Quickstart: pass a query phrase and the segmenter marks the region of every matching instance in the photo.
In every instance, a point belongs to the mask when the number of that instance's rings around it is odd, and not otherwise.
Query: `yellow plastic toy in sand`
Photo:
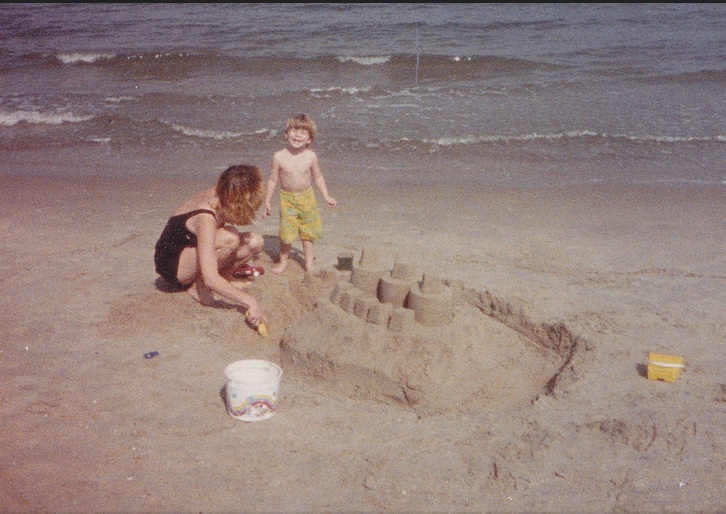
[[[268,337],[268,329],[266,323],[262,322],[255,327],[250,324],[254,330],[255,330],[263,337]],[[247,311],[246,316],[249,325],[249,311]]]
[[[268,335],[268,331],[267,327],[265,323],[260,323],[257,327],[256,329],[259,334],[263,337],[267,337]]]
[[[661,380],[667,382],[674,382],[684,369],[684,361],[683,357],[674,356],[665,354],[649,353],[649,360],[647,370],[647,378],[651,380]]]

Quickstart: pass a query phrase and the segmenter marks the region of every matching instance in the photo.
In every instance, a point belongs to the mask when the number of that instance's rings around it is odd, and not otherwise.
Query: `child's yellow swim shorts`
[[[318,241],[322,236],[322,221],[319,212],[315,195],[312,186],[304,191],[296,193],[280,190],[280,238],[283,243],[290,244],[299,236],[301,240]]]

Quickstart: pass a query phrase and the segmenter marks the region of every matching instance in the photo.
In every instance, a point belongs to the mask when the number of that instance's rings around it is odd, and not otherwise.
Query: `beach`
[[[726,140],[725,4],[221,4],[0,4],[0,286],[0,416],[0,512],[538,512],[726,512],[726,409]],[[285,275],[271,273],[279,248],[277,213],[246,228],[264,235],[264,250],[254,262],[268,271],[243,283],[267,312],[269,335],[263,338],[246,324],[241,308],[220,300],[204,307],[183,291],[172,291],[154,271],[154,246],[169,217],[186,198],[213,184],[228,165],[254,163],[267,179],[273,153],[283,147],[285,120],[305,112],[318,124],[313,146],[337,207],[322,207],[324,237],[316,246],[316,271],[306,274],[300,265],[300,241]],[[273,417],[249,423],[228,415],[226,366],[240,360],[266,360],[283,368]],[[338,255],[353,253],[353,270],[340,269]],[[675,367],[648,367],[652,359]]]
[[[726,313],[726,188],[657,184],[581,184],[534,188],[470,187],[464,185],[343,183],[329,176],[329,186],[340,205],[323,211],[325,238],[316,245],[317,271],[307,275],[295,261],[281,277],[268,272],[250,282],[250,291],[262,301],[269,319],[269,337],[263,338],[247,326],[237,309],[200,306],[185,292],[168,292],[153,270],[153,246],[168,216],[185,197],[205,186],[216,171],[202,176],[154,176],[152,163],[141,175],[93,174],[97,162],[84,162],[84,176],[18,176],[9,171],[39,164],[17,158],[0,177],[3,285],[0,366],[3,387],[0,510],[7,512],[714,512],[726,511],[726,425]],[[326,307],[335,284],[349,282],[350,273],[337,269],[337,254],[374,252],[388,270],[399,260],[485,296],[537,327],[559,327],[578,343],[559,371],[555,387],[533,386],[525,401],[509,405],[507,391],[490,388],[487,404],[458,405],[434,414],[376,395],[353,395],[324,378],[284,365],[278,409],[273,418],[252,424],[226,414],[224,366],[239,359],[265,359],[282,365],[281,343],[293,331],[310,323],[312,310]],[[684,357],[684,371],[673,383],[647,379],[645,370],[651,351]],[[266,237],[265,251],[256,262],[269,270],[277,254],[277,216],[256,220],[252,228]],[[468,347],[485,344],[481,333],[469,331]],[[366,321],[343,317],[343,323],[363,327]],[[365,340],[347,340],[349,353]]]

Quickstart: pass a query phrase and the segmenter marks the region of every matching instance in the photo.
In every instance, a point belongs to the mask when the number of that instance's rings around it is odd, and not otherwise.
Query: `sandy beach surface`
[[[317,245],[317,271],[307,276],[296,262],[280,277],[268,272],[249,284],[268,312],[270,335],[264,339],[247,327],[235,308],[200,306],[187,293],[166,291],[153,270],[153,246],[168,216],[182,199],[208,184],[186,178],[17,178],[0,176],[2,320],[0,334],[1,415],[0,500],[3,512],[721,512],[726,511],[726,189],[717,187],[619,186],[599,185],[510,190],[481,187],[330,185],[339,207],[324,211],[325,239]],[[415,404],[369,390],[346,387],[345,372],[306,373],[303,367],[286,365],[280,342],[317,334],[330,355],[338,351],[363,369],[377,358],[368,346],[369,324],[330,304],[331,290],[351,277],[336,267],[338,252],[374,252],[386,270],[403,260],[466,291],[473,304],[456,303],[451,330],[457,343],[443,352],[392,351],[400,376],[415,376],[419,370],[442,378],[442,388]],[[226,414],[224,367],[239,359],[264,359],[283,365],[278,411],[271,419],[250,424]],[[513,339],[539,333],[567,335],[561,348],[548,348],[549,368],[533,370],[531,359],[491,346],[495,331],[505,340],[509,329]],[[674,383],[647,380],[645,369],[650,351],[684,357],[685,369]],[[266,251],[256,261],[268,270],[277,254],[277,217],[257,220],[252,228],[266,236]],[[457,396],[457,390],[484,392],[469,402]],[[517,340],[513,352],[530,344]],[[486,360],[478,375],[470,370]],[[498,352],[494,365],[486,356]]]

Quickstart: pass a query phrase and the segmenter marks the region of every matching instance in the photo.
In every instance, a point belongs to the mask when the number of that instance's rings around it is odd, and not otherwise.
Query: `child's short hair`
[[[306,129],[310,136],[310,140],[313,141],[315,137],[317,128],[315,122],[309,115],[300,113],[302,114],[295,114],[286,121],[284,133],[287,134],[292,129]]]

